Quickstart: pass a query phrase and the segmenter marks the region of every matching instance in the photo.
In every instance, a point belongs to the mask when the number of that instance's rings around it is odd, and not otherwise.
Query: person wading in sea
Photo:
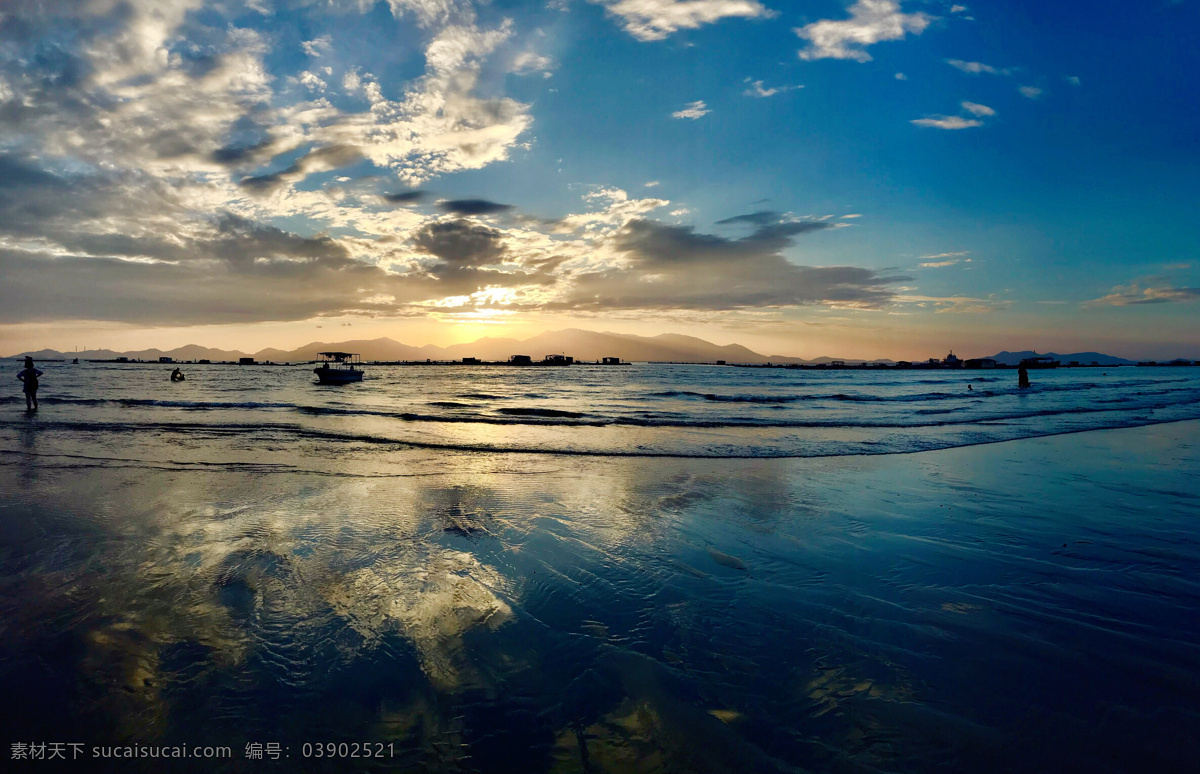
[[[37,392],[39,385],[38,378],[44,373],[35,368],[32,357],[26,356],[23,370],[18,373],[17,378],[23,382],[23,389],[25,396],[27,406],[27,410],[34,411],[38,410]]]
[[[1029,381],[1028,370],[1022,365],[1018,370],[1018,374],[1019,388],[1026,388],[1031,386]]]

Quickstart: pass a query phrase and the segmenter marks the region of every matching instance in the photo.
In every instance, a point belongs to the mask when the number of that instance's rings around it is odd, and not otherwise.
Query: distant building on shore
[[[993,369],[997,367],[997,360],[990,358],[974,358],[964,361],[963,367],[967,369]]]
[[[239,360],[239,365],[254,365],[256,362],[253,357],[240,357]]]
[[[481,363],[481,359],[474,357],[462,357],[462,364],[477,364]]]
[[[531,356],[525,355],[512,355],[509,360],[509,363],[513,365],[532,365],[532,360]]]
[[[620,365],[621,361],[619,357],[602,357],[602,364],[607,365]]]

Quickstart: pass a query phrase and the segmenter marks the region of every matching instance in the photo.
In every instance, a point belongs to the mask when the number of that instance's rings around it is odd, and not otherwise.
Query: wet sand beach
[[[641,771],[1182,771],[1200,756],[1200,531],[1200,420],[899,454],[765,459],[636,458],[408,448],[383,465],[377,446],[345,447],[336,468],[321,464],[321,443],[288,441],[294,465],[279,465],[271,449],[286,443],[266,432],[244,441],[164,435],[155,455],[138,442],[64,441],[49,424],[6,424],[0,464],[0,675],[6,743],[83,743],[91,770],[408,770],[526,772]],[[227,745],[225,760],[91,760],[92,749],[123,744]],[[379,758],[342,759],[336,745],[357,743],[383,751]],[[247,759],[254,745],[276,745],[280,761]],[[225,458],[199,453],[211,442],[229,447]]]

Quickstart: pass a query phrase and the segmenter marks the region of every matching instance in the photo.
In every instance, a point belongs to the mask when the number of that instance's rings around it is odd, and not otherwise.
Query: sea
[[[39,412],[26,412],[17,381],[0,401],[0,713],[7,759],[59,751],[83,770],[569,772],[1182,771],[1200,758],[1200,367],[1089,367],[1031,371],[1032,387],[1018,389],[1016,370],[791,369],[652,364],[521,368],[465,365],[368,366],[361,384],[318,386],[310,366],[181,365],[187,381],[169,381],[174,364],[44,363]]]

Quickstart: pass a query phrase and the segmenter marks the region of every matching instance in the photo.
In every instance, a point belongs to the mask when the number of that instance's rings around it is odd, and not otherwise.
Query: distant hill
[[[207,359],[215,361],[235,361],[248,354],[238,351],[228,351],[192,345],[188,345],[171,350],[150,349],[137,351],[118,352],[106,349],[63,352],[47,349],[31,352],[22,352],[12,357],[32,356],[37,360],[49,360],[78,358],[82,360],[110,360],[119,357],[142,360],[156,360],[160,357],[167,356],[177,360],[192,360]]]
[[[1024,359],[1041,356],[1047,356],[1059,361],[1064,365],[1072,361],[1077,361],[1082,364],[1086,365],[1096,362],[1102,365],[1136,365],[1136,361],[1131,360],[1096,352],[1082,352],[1063,354],[1049,352],[1040,354],[1034,351],[1021,351],[1017,352],[1003,351],[990,357],[1003,365],[1017,365]]]
[[[316,342],[291,350],[268,348],[252,354],[260,362],[302,362],[315,360],[320,351],[342,351],[360,353],[365,360],[398,361],[457,360],[467,357],[503,361],[516,354],[528,355],[537,360],[548,354],[566,354],[585,361],[595,361],[605,357],[618,357],[626,361],[684,362],[709,363],[720,360],[740,364],[812,364],[829,363],[836,359],[852,364],[864,362],[857,359],[821,357],[810,360],[782,355],[762,355],[739,344],[719,345],[696,337],[671,333],[649,336],[571,329],[545,332],[527,339],[485,337],[473,342],[442,347],[434,345],[410,346],[388,338],[334,342]],[[14,355],[18,357],[28,354],[39,360],[67,359],[78,357],[82,360],[109,360],[121,356],[152,362],[165,355],[179,361],[206,359],[214,361],[235,361],[249,353],[190,345],[170,350],[151,349],[128,352],[97,350],[64,353],[48,349]],[[1074,360],[1087,365],[1094,361],[1104,365],[1133,365],[1135,361],[1095,352],[1065,353],[1044,353],[1064,364]],[[1002,364],[1015,365],[1025,358],[1039,356],[1033,351],[1003,351],[991,357]],[[880,359],[868,362],[893,363],[889,360]]]

